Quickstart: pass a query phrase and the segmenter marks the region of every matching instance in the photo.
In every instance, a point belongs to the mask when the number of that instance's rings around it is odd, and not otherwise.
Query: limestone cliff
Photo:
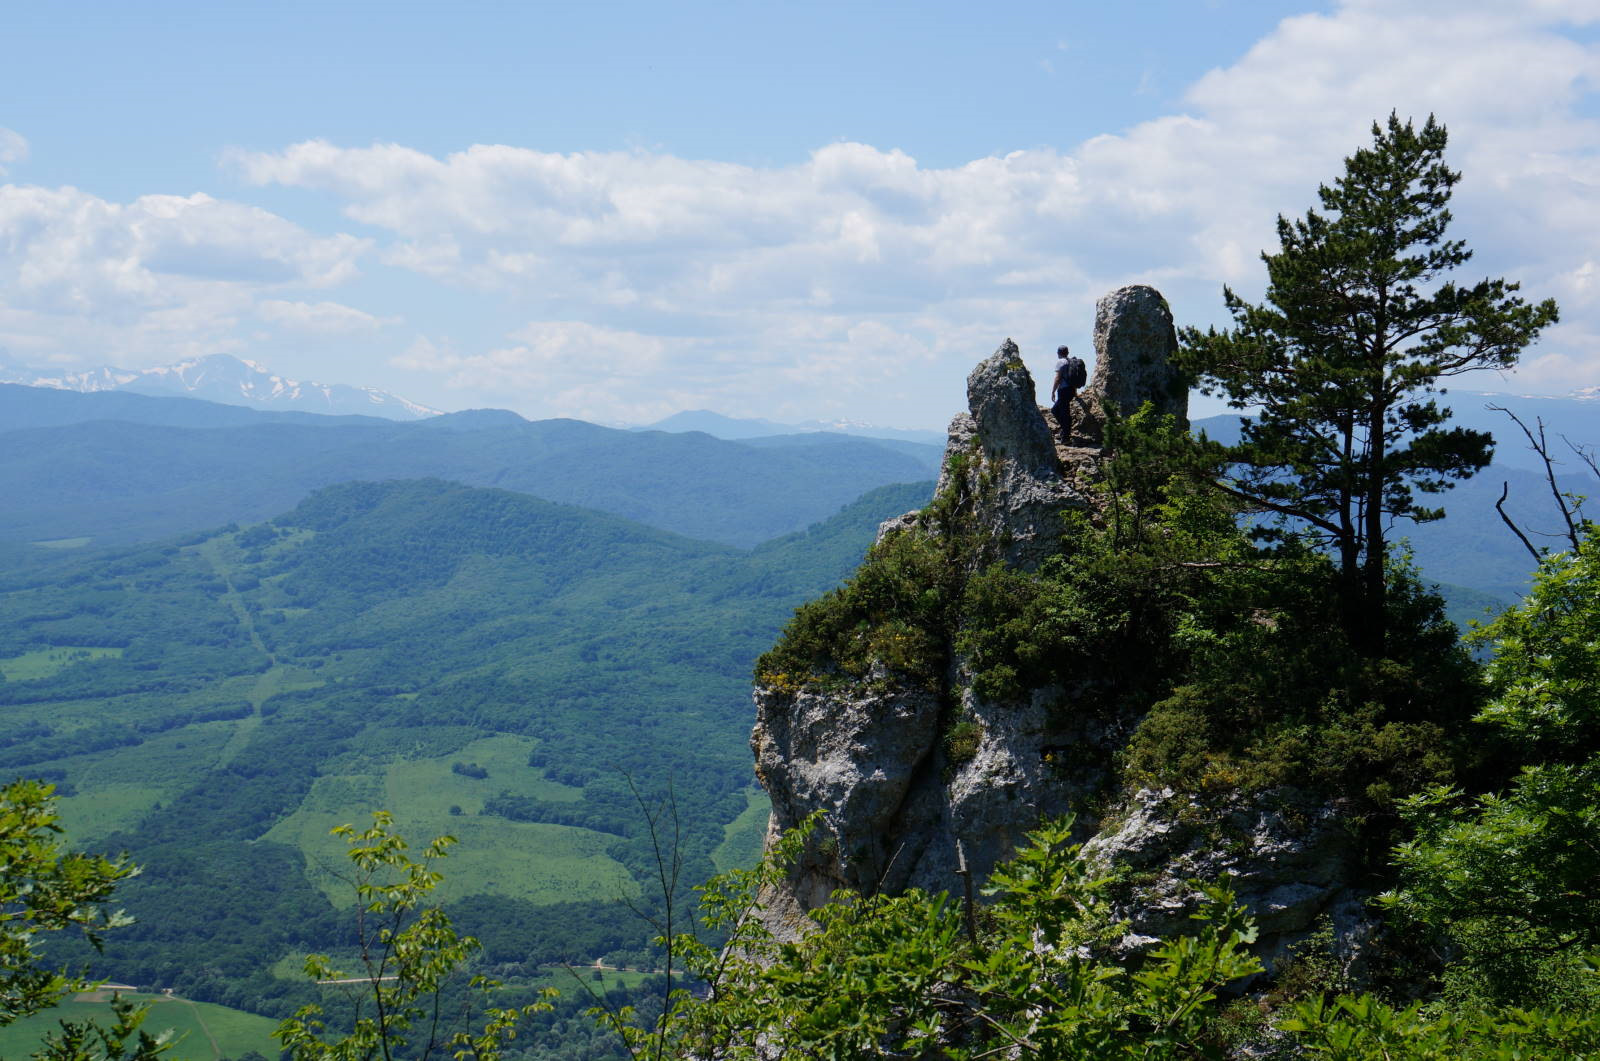
[[[822,822],[784,886],[765,896],[768,927],[786,939],[805,929],[805,916],[838,889],[897,892],[910,887],[960,891],[959,857],[980,881],[1044,817],[1076,812],[1091,855],[1124,867],[1129,884],[1121,907],[1136,934],[1155,935],[1177,927],[1193,895],[1187,879],[1230,873],[1262,924],[1261,951],[1271,961],[1324,914],[1337,917],[1345,934],[1355,932],[1361,909],[1346,881],[1353,856],[1339,806],[1279,791],[1254,797],[1198,801],[1179,793],[1120,790],[1115,760],[1138,716],[1077,709],[1105,674],[1085,673],[999,700],[981,695],[953,636],[929,655],[939,663],[931,678],[913,679],[881,659],[826,681],[769,681],[755,689],[757,720],[752,737],[758,775],[772,799],[771,836],[821,810]],[[1089,511],[1105,407],[1131,414],[1145,400],[1182,419],[1186,414],[1186,392],[1170,358],[1176,347],[1170,310],[1155,289],[1136,285],[1113,292],[1100,301],[1095,322],[1096,364],[1070,448],[1060,446],[1015,344],[1008,340],[972,371],[967,388],[969,409],[951,422],[943,475],[931,507],[890,521],[880,530],[879,546],[899,535],[966,536],[964,549],[949,551],[950,561],[976,570],[999,560],[1019,571],[1034,570],[1052,556],[1072,557],[1065,513]]]

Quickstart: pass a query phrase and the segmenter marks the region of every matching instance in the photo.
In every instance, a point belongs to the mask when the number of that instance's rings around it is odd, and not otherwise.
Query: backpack
[[[1069,356],[1063,368],[1065,386],[1072,391],[1076,391],[1084,386],[1087,381],[1087,375],[1086,364],[1082,359],[1075,356]]]

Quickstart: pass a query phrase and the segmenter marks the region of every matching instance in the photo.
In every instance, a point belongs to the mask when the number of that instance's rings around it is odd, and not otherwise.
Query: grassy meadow
[[[170,1028],[175,1046],[164,1057],[177,1061],[219,1061],[224,1058],[236,1058],[252,1050],[268,1058],[277,1056],[279,1045],[272,1037],[278,1021],[224,1006],[160,994],[123,993],[123,998],[151,1005],[142,1029],[158,1034]],[[58,1030],[60,1020],[79,1022],[92,1019],[106,1026],[113,1022],[109,991],[83,993],[51,1010],[0,1028],[0,1058],[25,1058],[38,1048],[47,1033]]]

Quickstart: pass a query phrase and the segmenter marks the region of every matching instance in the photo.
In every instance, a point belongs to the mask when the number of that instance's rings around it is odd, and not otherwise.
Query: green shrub
[[[952,766],[959,766],[971,761],[975,757],[984,733],[981,723],[969,718],[965,718],[958,721],[947,730],[944,739],[944,748],[947,763]]]
[[[939,541],[914,529],[894,536],[873,548],[855,575],[840,587],[798,608],[775,646],[756,661],[756,681],[784,691],[865,677],[875,661],[930,688],[942,683],[948,663],[947,635],[950,605],[955,598],[959,579]]]

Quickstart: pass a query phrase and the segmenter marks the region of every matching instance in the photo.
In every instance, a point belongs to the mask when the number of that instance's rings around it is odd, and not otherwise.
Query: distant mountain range
[[[676,415],[650,429],[618,430],[572,420],[529,421],[506,410],[472,410],[403,423],[371,416],[330,416],[291,411],[263,411],[193,399],[142,395],[123,389],[87,393],[0,384],[0,527],[0,544],[62,539],[104,545],[146,541],[232,522],[251,523],[284,511],[315,489],[341,482],[434,476],[477,486],[493,486],[610,513],[683,535],[745,548],[825,518],[868,489],[896,482],[925,482],[937,476],[943,449],[926,442],[829,430],[795,433],[810,425],[741,420],[703,411]],[[1499,441],[1494,468],[1440,498],[1451,517],[1439,524],[1397,527],[1430,577],[1508,602],[1521,594],[1532,564],[1494,511],[1503,483],[1509,488],[1511,514],[1532,534],[1560,526],[1539,463],[1514,425],[1491,404],[1511,409],[1531,425],[1542,419],[1568,489],[1600,497],[1600,488],[1560,440],[1600,444],[1600,388],[1563,398],[1460,392],[1445,396],[1459,423],[1491,431]],[[1240,417],[1226,414],[1197,421],[1195,426],[1224,441],[1237,437]]]
[[[1514,413],[1533,430],[1542,420],[1552,456],[1563,460],[1563,471],[1582,472],[1582,467],[1562,441],[1563,437],[1583,446],[1600,446],[1600,386],[1578,389],[1565,396],[1522,395],[1473,391],[1451,391],[1439,397],[1440,405],[1454,412],[1449,426],[1461,426],[1490,432],[1496,440],[1494,466],[1543,472],[1542,464],[1514,423],[1494,406]],[[1194,428],[1204,430],[1213,438],[1228,443],[1238,440],[1240,415],[1223,414],[1194,421]]]
[[[826,433],[911,442],[942,447],[947,439],[943,432],[879,427],[851,421],[808,421],[797,423],[782,423],[764,419],[734,418],[706,410],[681,412],[636,430],[655,430],[675,433],[697,431],[728,440],[745,440],[776,436],[810,433]]]
[[[134,370],[105,366],[67,373],[0,363],[0,382],[86,393],[117,391],[156,396],[185,397],[256,409],[326,414],[359,414],[395,420],[414,420],[436,415],[439,411],[374,388],[293,380],[273,374],[258,364],[222,353],[147,369]]]
[[[892,483],[926,482],[937,476],[942,451],[930,445],[836,435],[789,435],[735,443],[701,434],[621,431],[574,420],[529,421],[505,410],[473,410],[402,423],[370,417],[255,411],[189,399],[158,398],[122,392],[80,393],[0,384],[0,537],[0,543],[89,538],[95,545],[126,544],[227,524],[257,522],[291,507],[315,489],[346,481],[436,477],[476,486],[492,486],[598,510],[694,538],[747,548],[829,517],[866,491]]]

